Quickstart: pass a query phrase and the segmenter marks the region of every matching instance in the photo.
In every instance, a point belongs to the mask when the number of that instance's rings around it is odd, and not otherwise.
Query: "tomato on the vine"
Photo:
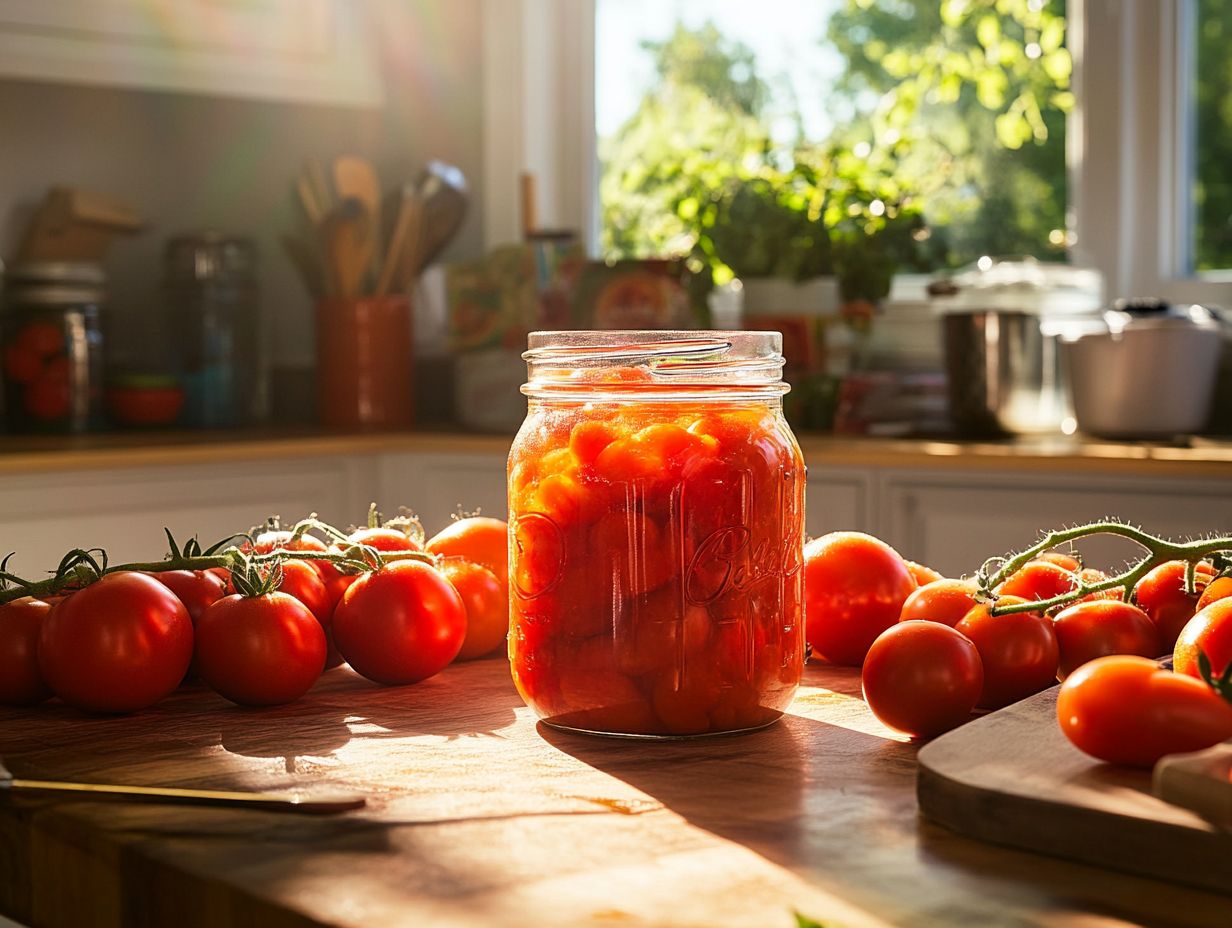
[[[1057,638],[1060,656],[1057,677],[1063,681],[1079,667],[1098,657],[1117,654],[1156,657],[1166,649],[1161,646],[1159,631],[1142,609],[1125,602],[1114,600],[1090,600],[1076,603],[1060,611],[1053,619],[1053,628]]]
[[[888,727],[915,737],[929,737],[953,728],[968,718],[982,692],[984,678],[981,660],[975,645],[967,637],[939,622],[909,620],[893,626],[878,636],[868,651],[861,674],[863,696],[875,716]]]
[[[1232,706],[1205,683],[1187,675],[1162,669],[1153,661],[1144,657],[1119,655],[1099,658],[1077,669],[1060,687],[1056,714],[1064,734],[1077,748],[1098,759],[1116,764],[1149,767],[1166,754],[1200,750],[1232,737]]]
[[[898,621],[903,622],[919,619],[936,622],[952,627],[959,621],[976,605],[976,585],[973,581],[949,579],[940,579],[921,586],[911,592],[904,601]]]
[[[219,694],[240,705],[259,706],[281,705],[300,698],[320,676],[326,657],[326,638],[320,623],[303,603],[285,592],[271,592],[256,596],[230,595],[209,606],[197,623],[196,667],[201,678]]]
[[[941,573],[925,565],[909,560],[905,560],[905,564],[918,586],[922,586],[931,583],[945,579]]]
[[[509,530],[505,521],[488,517],[472,516],[457,520],[427,541],[426,550],[441,557],[458,556],[488,568],[504,583],[508,583]]]
[[[466,634],[456,660],[467,660],[490,654],[505,642],[509,627],[508,588],[487,568],[461,558],[451,557],[442,560],[438,568],[456,589],[463,601],[466,611]]]
[[[421,551],[423,547],[419,542],[405,532],[390,526],[377,526],[358,529],[348,536],[348,541],[353,544],[363,544],[382,552]]]
[[[1195,608],[1195,612],[1203,609],[1212,603],[1221,599],[1232,597],[1232,575],[1220,575],[1211,580],[1202,591]]]
[[[1050,550],[1037,555],[1033,560],[1052,563],[1071,573],[1078,573],[1083,567],[1082,560],[1074,554],[1068,554],[1060,551]]]
[[[994,590],[998,596],[1010,596],[1029,601],[1041,601],[1050,599],[1073,591],[1077,585],[1077,578],[1075,574],[1051,560],[1033,560],[1025,564],[1011,575]]]
[[[978,705],[983,708],[996,709],[1013,703],[1053,685],[1058,668],[1058,643],[1050,620],[1039,612],[1027,612],[993,615],[989,604],[978,604],[953,627],[973,642],[980,655],[984,673],[984,686]],[[1001,596],[998,605],[1009,605],[1027,602],[1019,597]]]
[[[40,671],[57,696],[75,707],[94,712],[127,712],[145,708],[172,692],[184,677],[193,654],[193,624],[186,609],[174,593],[152,576],[128,571],[109,574],[60,601],[43,621],[39,644]]]
[[[442,572],[418,560],[396,561],[360,576],[344,593],[335,610],[332,627],[333,641],[346,661],[357,672],[380,684],[404,684],[417,682],[438,673],[457,656],[466,634],[466,604]]]
[[[1185,592],[1186,561],[1169,561],[1152,569],[1135,584],[1132,597],[1137,606],[1142,609],[1158,629],[1160,638],[1160,654],[1173,647],[1181,630],[1197,611],[1201,589],[1214,574],[1214,569],[1207,563],[1199,563],[1195,568],[1195,584],[1198,588],[1192,593]]]
[[[29,706],[41,703],[52,696],[52,691],[43,678],[38,665],[38,642],[42,623],[53,607],[48,603],[32,597],[23,597],[0,605],[0,705]]]
[[[893,548],[876,538],[857,532],[835,532],[809,542],[804,549],[804,607],[806,626],[806,639],[816,654],[833,663],[851,666],[861,665],[872,643],[880,633],[897,622],[905,600],[916,587],[915,581],[901,556]]]
[[[253,550],[255,554],[269,554],[276,550],[281,550],[303,552],[323,552],[327,550],[326,544],[316,537],[308,534],[301,534],[297,538],[291,530],[271,529],[257,535],[254,541]]]
[[[206,608],[227,594],[227,581],[215,573],[199,570],[173,570],[153,573],[152,576],[171,590],[184,605],[194,624]]]
[[[1217,679],[1223,674],[1232,656],[1232,598],[1223,598],[1212,603],[1197,613],[1185,626],[1177,640],[1173,654],[1175,671],[1195,677],[1200,677],[1198,657],[1199,651],[1205,654],[1211,666],[1212,675]]]
[[[329,625],[336,604],[319,572],[310,562],[288,559],[281,564],[282,577],[277,587],[280,592],[287,593],[306,606],[323,628]]]

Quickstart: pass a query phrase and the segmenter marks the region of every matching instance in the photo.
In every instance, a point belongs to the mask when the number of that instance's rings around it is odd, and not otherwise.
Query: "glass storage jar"
[[[102,414],[103,337],[100,318],[104,295],[105,272],[97,264],[48,261],[15,265],[9,272],[0,324],[0,351],[3,357],[4,420],[10,432],[79,433],[100,427]]]
[[[514,681],[525,702],[547,723],[563,729],[626,736],[690,736],[754,729],[777,720],[794,695],[803,667],[802,571],[805,467],[797,444],[782,414],[781,335],[771,332],[532,332],[528,344],[528,414],[509,456],[511,621],[509,651]]]
[[[264,361],[257,281],[257,249],[251,239],[212,232],[175,236],[166,243],[164,257],[164,297],[178,329],[179,363],[185,398],[181,419],[184,425],[194,428],[230,428],[244,426],[259,418],[265,403]]]

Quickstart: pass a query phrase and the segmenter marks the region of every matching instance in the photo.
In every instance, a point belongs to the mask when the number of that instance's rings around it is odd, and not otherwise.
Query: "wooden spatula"
[[[401,200],[397,212],[397,218],[390,236],[388,245],[376,291],[376,296],[384,296],[394,285],[398,293],[405,291],[419,269],[422,231],[422,206],[414,185],[405,185],[402,190]]]
[[[21,779],[15,778],[0,762],[0,794],[74,794],[83,799],[112,799],[132,801],[206,805],[218,805],[309,814],[331,814],[358,809],[367,804],[364,796],[354,793],[296,793],[292,792],[266,793],[127,786]]]
[[[361,295],[366,276],[376,251],[376,234],[371,215],[364,204],[356,198],[346,198],[326,215],[322,228],[331,290],[343,298],[355,298]]]
[[[368,211],[376,229],[381,229],[381,190],[378,176],[372,164],[366,159],[359,156],[348,155],[336,158],[333,164],[334,185],[340,198],[354,198],[360,201]],[[369,260],[378,259],[379,255],[375,248]]]

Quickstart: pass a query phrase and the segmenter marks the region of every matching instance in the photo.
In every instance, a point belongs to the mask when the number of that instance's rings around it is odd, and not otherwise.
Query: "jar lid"
[[[7,273],[11,286],[24,286],[53,284],[90,285],[101,288],[105,281],[105,272],[100,265],[90,262],[48,261],[31,261],[13,265]]]
[[[248,238],[208,231],[174,236],[167,241],[164,253],[164,267],[168,279],[181,282],[216,280],[249,281],[255,277],[257,256],[256,244]]]
[[[103,299],[105,275],[102,267],[94,262],[36,261],[14,265],[8,273],[9,303],[38,306],[67,306],[99,303]]]

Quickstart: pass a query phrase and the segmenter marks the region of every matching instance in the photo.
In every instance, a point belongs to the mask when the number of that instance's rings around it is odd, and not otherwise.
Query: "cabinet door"
[[[402,506],[409,507],[420,517],[429,536],[446,526],[454,515],[477,513],[502,519],[507,517],[506,455],[485,452],[468,453],[419,452],[385,455],[380,459],[377,498],[383,511],[393,514]]]
[[[814,467],[809,471],[806,487],[806,531],[809,537],[816,537],[833,531],[848,530],[872,532],[871,518],[873,511],[874,480],[868,472],[848,469]]]
[[[1232,530],[1232,499],[1227,482],[1182,481],[1170,482],[1120,478],[1044,477],[1028,473],[956,473],[943,475],[886,475],[881,514],[883,537],[904,555],[953,576],[973,572],[986,558],[1027,548],[1045,531],[1103,518],[1115,518],[1137,525],[1153,533],[1179,539]],[[1129,541],[1100,537],[1081,549],[1090,565],[1113,569],[1138,556],[1142,550]]]
[[[6,477],[0,489],[0,550],[17,552],[10,565],[20,575],[33,579],[54,568],[64,553],[73,548],[105,547],[112,563],[161,558],[167,551],[163,528],[169,528],[181,543],[196,535],[204,546],[232,533],[245,530],[276,514],[290,523],[314,511],[328,521],[343,524],[360,520],[365,510],[367,490],[372,484],[373,462],[341,457],[298,462],[284,460],[240,462],[209,466],[181,466]]]
[[[366,4],[351,0],[248,0],[224,3],[217,0],[54,0],[0,0],[0,76],[321,103],[378,106],[384,99],[374,46],[365,32],[363,13]]]

